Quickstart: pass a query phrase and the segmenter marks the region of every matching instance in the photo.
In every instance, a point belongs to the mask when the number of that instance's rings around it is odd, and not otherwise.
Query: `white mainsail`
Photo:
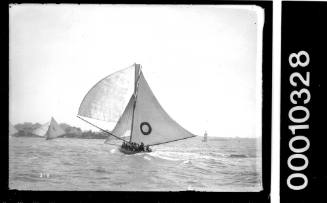
[[[114,128],[111,133],[119,137],[125,138],[130,136],[132,120],[133,108],[134,102],[134,98],[133,95],[130,99],[128,104],[122,115]],[[110,141],[113,137],[109,135],[105,142],[106,143]]]
[[[38,128],[32,131],[32,134],[43,137],[45,137],[50,125],[51,121],[48,122],[44,124]]]
[[[132,135],[131,142],[141,143],[142,142],[146,145],[155,145],[174,141],[188,138],[196,136],[186,130],[182,127],[169,116],[161,106],[155,97],[145,79],[141,70],[138,83],[137,96],[136,104],[134,114],[134,119]]]
[[[80,105],[78,115],[81,116],[111,122],[117,122],[115,127],[111,133],[117,137],[123,137],[130,136],[130,141],[140,144],[142,142],[146,145],[155,145],[180,140],[196,136],[183,128],[168,115],[161,106],[155,97],[145,79],[139,65],[135,64],[127,68],[112,74],[108,76],[96,84],[87,94]],[[109,136],[106,142],[110,140],[112,136]]]
[[[66,133],[65,132],[59,125],[55,120],[56,119],[52,118],[51,119],[50,125],[46,134],[46,139],[53,139],[62,135]]]

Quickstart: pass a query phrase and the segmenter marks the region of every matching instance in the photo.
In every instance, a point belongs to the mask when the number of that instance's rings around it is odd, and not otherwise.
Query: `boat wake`
[[[149,155],[155,158],[171,161],[184,161],[183,157],[177,156],[175,156],[177,155],[173,153],[175,152],[162,152],[157,151],[149,153]]]
[[[193,163],[189,160],[185,160],[184,162],[183,160],[183,164]]]
[[[151,160],[153,159],[149,156],[144,156],[143,158],[150,161]]]
[[[187,164],[194,165],[194,163],[203,162],[203,161],[208,164],[215,164],[223,166],[232,165],[234,165],[236,160],[237,161],[241,159],[248,158],[248,156],[243,154],[232,154],[212,153],[208,153],[210,154],[204,153],[189,152],[171,151],[153,151],[155,152],[147,153],[143,153],[144,159],[151,161],[157,161],[155,160],[162,161],[166,161],[175,163],[180,164]]]

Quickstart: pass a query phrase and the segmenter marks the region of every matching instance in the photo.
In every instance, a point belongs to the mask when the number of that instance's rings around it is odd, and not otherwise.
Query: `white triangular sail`
[[[132,120],[133,107],[134,103],[134,96],[132,96],[129,101],[128,104],[125,109],[124,112],[117,123],[115,127],[112,131],[111,133],[118,137],[125,138],[130,136]],[[105,142],[106,143],[113,139],[113,138],[114,137],[109,135]]]
[[[54,118],[51,118],[51,121],[48,129],[46,133],[46,138],[49,139],[53,139],[62,135],[66,133],[65,132],[59,125],[55,120]]]
[[[111,122],[117,122],[121,116],[131,97],[134,91],[135,64],[129,67],[120,71],[114,73],[99,81],[96,85],[91,88],[84,98],[79,108],[78,115],[81,116],[104,121]]]
[[[155,97],[145,79],[142,72],[140,70],[140,76],[138,82],[137,96],[135,109],[134,112],[134,117],[131,142],[141,143],[142,142],[146,145],[155,145],[193,137],[196,136],[183,128],[168,115],[161,106]]]
[[[64,134],[65,134],[65,132],[58,124],[53,117],[51,120],[33,131],[32,130],[32,134],[43,137],[46,137],[46,139],[52,139]]]
[[[48,122],[44,124],[38,128],[32,131],[32,134],[43,137],[45,137],[50,125],[51,121]]]

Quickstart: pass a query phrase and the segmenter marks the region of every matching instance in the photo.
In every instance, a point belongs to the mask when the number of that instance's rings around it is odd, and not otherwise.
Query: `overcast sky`
[[[9,120],[14,124],[25,122],[33,122],[46,123],[52,116],[60,123],[64,122],[85,129],[96,130],[76,117],[79,106],[84,96],[93,85],[107,75],[136,63],[141,64],[145,78],[160,103],[170,116],[190,132],[201,135],[207,130],[209,136],[228,137],[248,137],[261,136],[256,129],[261,128],[260,119],[261,100],[261,63],[263,12],[261,8],[253,6],[203,6],[159,5],[153,6],[143,5],[48,5],[19,4],[10,6],[10,60],[10,116]]]

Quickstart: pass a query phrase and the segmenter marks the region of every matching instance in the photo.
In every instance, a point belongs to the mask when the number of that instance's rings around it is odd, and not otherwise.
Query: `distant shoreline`
[[[72,126],[68,124],[64,123],[60,123],[59,125],[62,130],[66,133],[58,137],[61,138],[67,138],[88,139],[107,139],[108,135],[104,132],[94,132],[90,130],[86,131],[82,131],[80,128]],[[44,136],[41,136],[33,134],[35,130],[41,127],[42,125],[38,123],[24,122],[25,123],[20,123],[13,126],[13,127],[17,132],[11,135],[11,136],[16,137],[37,137],[44,138]]]
[[[92,133],[82,133],[81,135],[73,134],[65,134],[61,136],[57,137],[58,138],[68,138],[85,139],[106,139],[109,137],[106,135],[101,134],[90,132]],[[45,138],[44,136],[40,136],[29,133],[29,132],[20,131],[12,135],[12,137],[18,137],[16,138],[22,137],[24,137],[29,138],[27,137],[36,138]]]

